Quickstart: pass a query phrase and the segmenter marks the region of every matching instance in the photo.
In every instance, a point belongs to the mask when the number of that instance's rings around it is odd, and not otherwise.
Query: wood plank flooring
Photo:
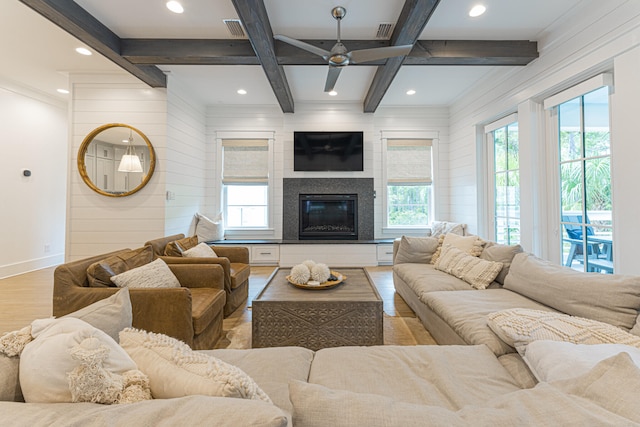
[[[51,267],[0,280],[0,335],[10,331],[18,330],[36,319],[50,317],[52,312],[53,273],[56,267]],[[415,314],[395,291],[393,286],[391,266],[366,267],[383,300],[384,313],[388,316],[408,318],[415,318]],[[223,328],[227,331],[251,319],[251,301],[262,289],[276,267],[270,266],[252,266],[251,270],[248,301],[246,305],[241,307],[224,321]],[[405,322],[413,337],[412,342],[406,344],[434,344],[433,339],[416,318],[415,321]]]

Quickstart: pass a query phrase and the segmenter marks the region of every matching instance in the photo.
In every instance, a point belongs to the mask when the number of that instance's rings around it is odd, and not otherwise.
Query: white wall
[[[615,220],[614,246],[616,273],[640,274],[640,263],[634,260],[633,248],[640,237],[640,228],[637,224],[638,201],[634,185],[640,177],[636,163],[638,157],[636,105],[640,91],[637,77],[640,61],[637,51],[640,39],[640,2],[619,0],[607,2],[594,1],[581,3],[564,21],[559,21],[541,33],[538,43],[540,57],[525,68],[509,68],[495,72],[451,108],[450,169],[451,219],[469,223],[471,231],[483,228],[479,222],[481,202],[477,196],[482,177],[478,169],[476,128],[515,111],[527,114],[519,126],[520,134],[525,136],[525,153],[536,156],[521,160],[521,200],[525,200],[524,207],[534,211],[525,213],[521,224],[527,235],[525,248],[545,257],[555,253],[550,247],[558,244],[559,223],[549,206],[553,203],[545,177],[547,166],[541,163],[545,150],[555,149],[555,141],[541,130],[543,123],[538,105],[545,98],[601,72],[613,69],[615,93],[612,97],[612,174]]]
[[[0,278],[58,264],[63,260],[65,236],[64,224],[66,199],[67,139],[67,117],[66,106],[58,101],[0,80],[0,116],[2,120],[2,137],[0,141],[0,180],[2,184],[2,207],[0,213]],[[33,174],[29,177],[23,176],[22,169],[29,169]]]
[[[164,235],[171,235],[181,233],[188,235],[193,234],[191,226],[195,213],[204,210],[207,179],[207,169],[206,110],[205,105],[197,103],[191,95],[182,87],[180,83],[169,76],[167,92],[167,138],[165,176],[167,194]]]
[[[207,111],[207,144],[215,144],[216,132],[275,132],[273,196],[273,231],[250,237],[282,239],[282,178],[373,178],[377,197],[375,203],[375,238],[394,238],[398,233],[384,235],[382,220],[382,194],[386,190],[382,182],[382,154],[381,133],[387,131],[410,131],[416,133],[423,132],[438,135],[437,145],[448,144],[448,110],[443,108],[381,108],[374,114],[363,114],[361,104],[303,104],[297,103],[295,114],[283,114],[276,106],[223,106],[209,107]],[[365,167],[363,172],[293,172],[293,131],[312,131],[316,130],[355,130],[364,132],[365,148]],[[445,155],[434,168],[437,205],[441,208],[435,213],[439,218],[448,217],[448,203],[447,190],[448,174]],[[207,213],[212,215],[220,211],[220,175],[212,165],[216,164],[214,151],[208,158],[211,178],[207,187]]]
[[[124,248],[138,248],[146,241],[165,235],[166,218],[165,193],[167,175],[167,127],[168,102],[166,90],[150,88],[133,77],[122,75],[100,75],[89,74],[70,76],[71,89],[70,120],[71,137],[69,153],[69,178],[67,220],[67,237],[66,260],[73,260]],[[95,192],[82,181],[77,169],[77,154],[84,137],[95,128],[108,123],[124,123],[133,126],[146,135],[153,145],[156,155],[155,173],[145,187],[133,195],[125,197],[106,197]]]

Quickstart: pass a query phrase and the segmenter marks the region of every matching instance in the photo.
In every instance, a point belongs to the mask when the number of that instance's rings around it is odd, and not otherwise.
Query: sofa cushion
[[[436,269],[445,272],[461,279],[470,284],[474,289],[486,289],[493,281],[502,269],[503,263],[489,261],[478,258],[460,250],[450,245],[444,245],[440,256],[434,265]]]
[[[596,320],[629,330],[634,326],[640,309],[640,276],[607,275],[581,272],[546,261],[527,253],[521,253],[514,257],[504,287],[567,314]]]
[[[120,342],[122,346],[136,363],[139,369],[149,377],[152,395],[157,399],[165,399],[199,394],[211,396],[230,397],[260,400],[271,403],[270,399],[250,377],[240,369],[236,367],[204,353],[194,351],[186,344],[169,336],[128,328],[120,333]]]
[[[438,291],[472,290],[473,289],[469,284],[464,281],[446,273],[438,270],[431,264],[424,264],[409,263],[405,264],[394,264],[392,273],[405,283],[417,295],[421,297],[424,293]]]
[[[178,280],[166,263],[166,262],[159,258],[154,261],[142,266],[132,269],[111,277],[111,281],[119,287],[140,288],[176,288],[181,286]]]
[[[34,340],[25,346],[20,358],[20,370],[19,374],[21,387],[26,402],[56,403],[63,402],[72,402],[72,397],[68,374],[81,364],[73,357],[70,350],[87,339],[92,339],[97,341],[108,348],[108,358],[103,362],[103,366],[109,373],[123,375],[126,371],[137,370],[136,364],[116,342],[105,333],[83,321],[73,318],[35,320],[32,324],[32,333]]]
[[[143,265],[150,263],[154,257],[153,248],[149,245],[133,250],[123,251],[115,255],[106,258],[90,265],[87,270],[87,275],[89,286],[96,287],[113,287],[116,285],[109,279],[113,276]]]
[[[503,289],[489,289],[481,291],[475,290],[462,292],[452,291],[443,291],[424,293],[420,298],[428,307],[454,330],[467,344],[474,345],[485,344],[498,356],[516,351],[513,347],[501,340],[487,325],[487,315],[494,312],[517,307],[522,307],[546,311],[554,310],[516,293]]]
[[[387,396],[408,403],[422,403],[458,409],[466,405],[479,404],[499,395],[517,390],[518,386],[494,355],[484,346],[464,346],[384,346],[362,347],[338,347],[322,349],[316,352],[309,376],[309,382],[332,388]],[[479,378],[492,378],[490,383]],[[457,379],[453,384],[451,378]]]
[[[441,235],[439,239],[439,246],[431,259],[431,263],[435,264],[438,259],[441,255],[443,245],[450,245],[467,253],[473,256],[479,256],[483,249],[484,241],[477,236],[461,236],[450,233],[445,235]]]
[[[307,381],[314,356],[314,351],[301,347],[273,347],[271,348],[256,348],[249,350],[228,349],[208,350],[201,351],[240,368],[250,376],[267,394],[275,405],[290,414],[292,409],[289,393],[288,384],[290,380]]]
[[[17,356],[9,357],[0,352],[0,401],[5,401],[20,402],[24,401],[19,381],[19,368],[20,358]]]
[[[414,237],[402,236],[398,248],[393,264],[412,263],[430,264],[432,256],[438,248],[439,240],[433,237]]]
[[[226,298],[224,291],[213,288],[190,288],[192,299],[192,313],[194,332],[197,335],[206,330],[213,320],[222,313],[225,304]]]
[[[553,313],[532,309],[514,308],[491,313],[487,317],[487,324],[502,340],[514,347],[520,347],[536,340],[551,340],[590,344],[614,343],[625,344],[640,347],[640,337],[629,333],[622,329],[603,322],[569,315],[562,313]]]
[[[190,249],[194,247],[198,244],[198,236],[190,236],[192,237],[187,237],[170,242],[165,246],[163,255],[168,256],[182,256],[183,252]]]
[[[506,245],[493,242],[486,242],[480,257],[482,259],[495,262],[501,262],[503,266],[501,271],[496,278],[495,281],[504,286],[504,281],[509,271],[512,261],[516,254],[523,252],[522,246],[518,244],[514,245]]]
[[[203,242],[187,250],[182,253],[183,256],[189,258],[195,258],[199,257],[206,258],[213,258],[218,257],[214,250],[208,245]]]

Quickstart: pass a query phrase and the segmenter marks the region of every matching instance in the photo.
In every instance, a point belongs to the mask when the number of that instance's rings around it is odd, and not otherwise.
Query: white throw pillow
[[[539,382],[549,382],[574,378],[587,373],[600,362],[623,352],[628,354],[636,365],[640,367],[640,349],[622,344],[595,344],[589,345],[547,340],[538,340],[520,348],[519,352]]]
[[[199,213],[195,213],[196,221],[196,226],[195,233],[197,236],[199,242],[203,242],[219,240],[224,240],[224,228],[222,214],[218,214],[215,218],[211,219]]]
[[[166,399],[194,395],[201,395],[242,398],[260,400],[271,403],[270,399],[247,374],[237,367],[200,352],[195,352],[186,344],[169,336],[128,328],[120,333],[120,344],[137,364],[140,370],[148,376],[150,381],[151,392],[154,398]]]
[[[431,232],[431,237],[438,237],[441,235],[451,233],[459,235],[465,235],[467,224],[462,223],[458,223],[443,221],[433,221],[430,226]]]
[[[158,258],[150,263],[111,277],[111,281],[119,287],[138,288],[175,288],[181,286],[178,280],[166,263],[162,259]]]
[[[22,392],[27,403],[39,402],[46,403],[72,402],[72,396],[68,376],[81,363],[72,357],[70,350],[89,338],[94,338],[109,349],[108,358],[103,362],[103,366],[108,372],[121,375],[128,371],[137,369],[136,364],[118,344],[107,334],[83,321],[75,318],[62,318],[37,320],[32,323],[32,333],[34,340],[26,345],[21,355],[19,375]]]
[[[487,288],[502,270],[503,263],[484,260],[467,253],[450,245],[444,245],[440,256],[434,265],[435,269],[445,272],[465,281],[475,288],[481,290]]]
[[[488,325],[498,337],[511,346],[518,348],[537,340],[550,340],[570,342],[578,344],[598,344],[613,343],[629,345],[640,348],[640,338],[612,325],[594,320],[572,316],[561,313],[519,308],[515,308],[492,313],[488,315]]]
[[[129,292],[128,288],[123,288],[113,295],[67,315],[62,317],[72,317],[80,319],[105,332],[117,342],[119,339],[119,332],[124,329],[132,326],[132,309]]]
[[[185,257],[193,257],[214,258],[218,256],[213,249],[206,243],[202,242],[194,247],[183,252],[182,255]]]
[[[450,233],[439,236],[439,246],[431,258],[431,264],[435,264],[441,254],[442,248],[445,245],[449,245],[469,254],[476,257],[480,256],[483,250],[484,241],[477,236],[461,236]]]

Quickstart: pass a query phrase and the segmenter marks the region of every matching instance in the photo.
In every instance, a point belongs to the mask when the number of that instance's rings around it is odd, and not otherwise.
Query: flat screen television
[[[363,132],[294,132],[294,171],[364,171]]]

